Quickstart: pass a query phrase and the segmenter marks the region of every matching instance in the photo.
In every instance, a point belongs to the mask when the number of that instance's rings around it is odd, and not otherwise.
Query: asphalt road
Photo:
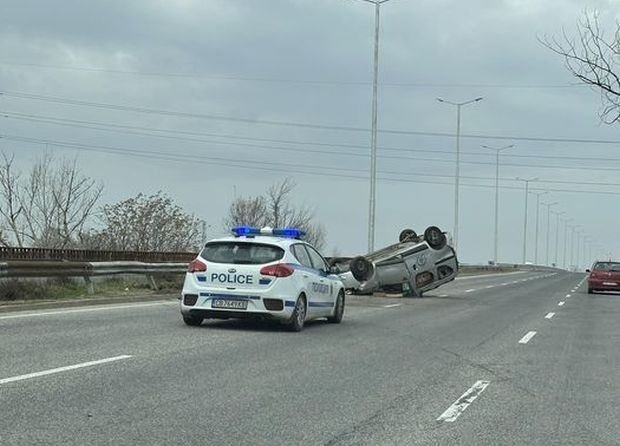
[[[310,323],[302,333],[289,333],[273,325],[240,321],[209,321],[199,328],[187,327],[182,323],[175,301],[0,314],[0,445],[229,445],[611,445],[620,443],[620,295],[586,295],[582,274],[548,271],[460,279],[420,299],[392,299],[349,296],[343,324]]]

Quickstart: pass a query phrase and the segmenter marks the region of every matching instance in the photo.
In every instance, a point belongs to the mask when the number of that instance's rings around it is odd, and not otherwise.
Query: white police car
[[[342,320],[345,302],[344,284],[316,249],[300,239],[305,233],[296,229],[282,229],[239,227],[232,229],[234,236],[213,240],[207,243],[196,259],[189,266],[183,288],[180,308],[184,323],[197,327],[207,318],[227,319],[232,318],[251,318],[275,320],[287,325],[292,331],[301,331],[306,320],[325,317],[329,322],[338,323]]]

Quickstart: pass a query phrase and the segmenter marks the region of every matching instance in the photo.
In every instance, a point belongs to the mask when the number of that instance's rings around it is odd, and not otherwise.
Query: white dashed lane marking
[[[459,398],[442,414],[437,419],[437,421],[446,422],[454,422],[467,408],[470,405],[477,399],[490,383],[489,381],[479,380]]]
[[[564,306],[565,303],[566,302],[562,301],[558,303],[558,306]]]
[[[537,332],[535,331],[530,331],[519,340],[519,343],[522,344],[526,344],[535,336]]]
[[[549,319],[554,318],[552,317],[556,314],[552,312],[549,312],[545,317],[545,319]]]

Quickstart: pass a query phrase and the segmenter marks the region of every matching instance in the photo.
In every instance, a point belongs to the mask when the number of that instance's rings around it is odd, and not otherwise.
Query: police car
[[[180,308],[183,319],[187,325],[198,326],[207,318],[227,319],[232,318],[250,318],[274,320],[284,324],[293,331],[301,331],[306,320],[324,318],[333,323],[340,323],[343,317],[345,302],[344,284],[325,260],[313,246],[301,240],[305,232],[295,229],[252,228],[243,226],[232,229],[233,236],[209,241],[198,256],[189,266],[184,283]]]

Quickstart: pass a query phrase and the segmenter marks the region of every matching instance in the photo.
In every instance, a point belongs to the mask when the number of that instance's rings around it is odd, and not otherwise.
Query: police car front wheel
[[[340,291],[337,298],[336,303],[334,310],[334,314],[326,319],[331,323],[340,323],[342,320],[344,311],[345,301],[344,292]]]

